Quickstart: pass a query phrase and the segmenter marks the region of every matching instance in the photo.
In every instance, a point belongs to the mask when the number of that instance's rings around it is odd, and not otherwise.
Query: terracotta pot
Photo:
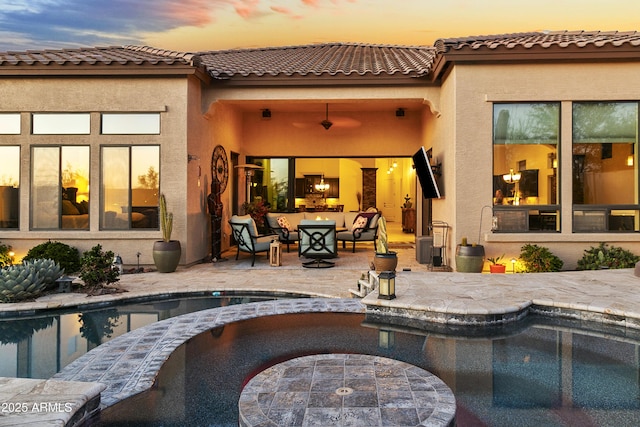
[[[506,265],[502,264],[491,264],[490,267],[490,273],[505,273],[506,271]]]
[[[483,245],[467,246],[458,245],[456,251],[455,257],[456,263],[456,270],[459,272],[464,272],[481,273],[484,265],[484,256],[485,254]]]
[[[395,271],[398,261],[397,257],[397,253],[391,251],[387,253],[380,253],[376,252],[374,259],[375,272],[388,271]]]
[[[175,240],[168,241],[170,242],[160,241],[154,242],[153,249],[153,259],[158,272],[165,273],[174,272],[176,269],[180,260],[181,254],[181,246],[179,241]]]

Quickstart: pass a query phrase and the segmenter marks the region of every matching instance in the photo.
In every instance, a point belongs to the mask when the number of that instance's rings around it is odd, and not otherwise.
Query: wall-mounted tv
[[[423,145],[412,157],[413,161],[419,181],[423,191],[423,196],[428,199],[441,198],[441,194],[430,163],[430,160]]]

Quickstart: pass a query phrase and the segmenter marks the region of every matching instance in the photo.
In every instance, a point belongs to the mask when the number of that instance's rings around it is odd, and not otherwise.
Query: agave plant
[[[45,289],[46,285],[43,278],[35,267],[31,265],[20,264],[7,267],[0,270],[0,302],[14,302],[23,300],[37,296]]]
[[[36,259],[29,261],[23,261],[23,264],[27,266],[31,266],[36,269],[36,270],[43,279],[44,283],[47,288],[51,288],[55,285],[55,281],[63,275],[64,271],[58,263],[53,260],[49,259]]]

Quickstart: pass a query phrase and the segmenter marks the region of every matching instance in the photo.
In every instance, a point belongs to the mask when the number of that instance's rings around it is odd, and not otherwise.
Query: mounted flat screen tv
[[[423,191],[423,196],[428,199],[441,198],[441,194],[431,166],[430,164],[430,160],[423,145],[412,157],[416,172]]]

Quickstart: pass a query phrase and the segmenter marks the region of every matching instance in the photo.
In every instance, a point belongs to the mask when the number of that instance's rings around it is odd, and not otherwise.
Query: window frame
[[[561,127],[562,105],[559,101],[519,101],[515,102],[492,102],[492,181],[491,190],[493,218],[492,232],[504,234],[509,233],[561,233],[562,229],[561,219],[559,154],[561,147]],[[538,170],[536,184],[538,191],[542,185],[548,184],[548,192],[547,197],[556,203],[540,204],[523,204],[518,201],[515,192],[511,204],[501,204],[496,197],[496,185],[503,193],[502,186],[515,185],[503,182],[502,174],[496,174],[496,146],[503,145],[555,145],[555,151],[551,151],[543,161],[538,161],[539,164],[546,163],[546,168],[540,167],[532,170]],[[536,105],[550,105],[555,107],[555,135],[551,134],[555,139],[555,143],[550,143],[554,138],[546,139],[541,137],[514,139],[509,137],[508,126],[500,116],[500,106],[533,106]],[[521,174],[513,190],[521,194],[523,190],[516,191],[515,187],[524,184],[523,172],[528,171],[525,166],[523,170],[520,164],[525,162],[527,158],[522,161],[515,161],[514,166],[507,173]],[[541,176],[540,171],[551,170],[553,174]],[[498,127],[502,124],[506,127],[500,131]],[[539,141],[526,144],[521,141]],[[504,193],[505,200],[510,198]],[[502,185],[497,184],[498,179]],[[503,143],[497,143],[498,139]]]
[[[156,231],[160,229],[159,221],[152,220],[152,227],[134,227],[132,217],[133,211],[136,207],[133,204],[133,190],[132,165],[133,161],[132,156],[132,150],[137,147],[157,147],[157,163],[158,167],[157,174],[157,194],[159,197],[161,185],[161,155],[162,145],[158,143],[154,144],[102,144],[100,147],[100,181],[99,220],[99,231]],[[127,213],[127,228],[108,227],[106,223],[106,217],[107,211],[105,205],[105,199],[107,192],[105,189],[105,149],[119,149],[126,148],[128,152],[127,166],[128,170],[127,206],[120,205],[121,209],[126,209],[126,212],[121,212],[122,214]],[[148,205],[149,209],[155,208],[159,215],[159,201],[154,205]]]

